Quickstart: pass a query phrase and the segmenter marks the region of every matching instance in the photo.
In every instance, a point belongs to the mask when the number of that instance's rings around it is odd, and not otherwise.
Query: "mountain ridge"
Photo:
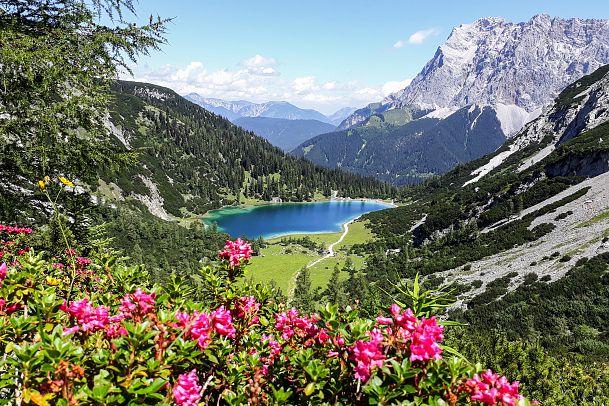
[[[441,119],[426,116],[408,122],[400,126],[367,125],[321,135],[304,142],[291,152],[295,155],[304,157],[317,164],[331,168],[338,167],[360,174],[370,176],[399,185],[417,183],[438,173],[446,172],[458,164],[478,158],[501,146],[506,139],[495,111],[487,106],[466,106]]]
[[[591,73],[602,65],[609,63],[609,21],[593,19],[570,19],[552,18],[546,14],[538,14],[526,22],[516,23],[507,22],[501,18],[482,18],[471,23],[454,28],[447,40],[439,47],[433,57],[407,87],[386,97],[375,110],[384,111],[415,106],[420,109],[458,108],[471,104],[493,105],[502,104],[512,110],[517,119],[516,123],[505,123],[504,129],[508,135],[520,129],[526,121],[534,118],[567,85],[582,76]],[[339,129],[359,124],[365,119],[366,114],[356,112],[339,125]]]
[[[205,108],[210,111],[223,116],[231,120],[242,117],[262,117],[288,119],[316,120],[332,124],[330,119],[323,114],[313,109],[303,109],[285,101],[270,101],[262,103],[256,103],[242,100],[238,101],[227,101],[222,99],[212,98],[205,98],[196,93],[190,93],[184,96],[186,99]]]

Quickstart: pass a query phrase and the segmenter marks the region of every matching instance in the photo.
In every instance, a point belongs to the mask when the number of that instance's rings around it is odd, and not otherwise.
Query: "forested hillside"
[[[495,112],[489,107],[472,106],[463,108],[444,118],[419,118],[411,121],[409,116],[405,124],[397,120],[390,124],[376,115],[372,116],[365,125],[318,136],[307,141],[294,150],[295,155],[305,157],[315,163],[331,168],[337,167],[367,176],[372,176],[397,185],[406,185],[421,182],[431,177],[444,173],[460,163],[471,161],[498,148],[506,140]],[[390,110],[384,115],[394,115],[401,110]]]
[[[114,136],[128,149],[137,152],[139,162],[126,170],[103,172],[102,178],[110,185],[100,189],[100,193],[118,193],[122,196],[131,196],[145,203],[153,213],[165,218],[187,214],[202,214],[210,209],[252,198],[270,201],[274,197],[287,201],[306,201],[318,196],[330,197],[334,190],[338,196],[363,197],[390,197],[394,192],[393,188],[370,178],[365,178],[342,171],[320,168],[303,159],[291,157],[261,138],[232,124],[227,120],[209,112],[167,89],[152,85],[130,82],[120,82],[114,88],[115,101],[111,109],[111,119]]]
[[[125,163],[118,165],[110,161],[91,166],[82,161],[67,174],[78,183],[80,193],[63,198],[62,205],[72,210],[76,218],[86,219],[87,224],[106,222],[107,235],[114,238],[114,246],[129,253],[156,271],[167,265],[184,272],[195,269],[201,259],[215,253],[226,236],[209,229],[205,238],[201,227],[185,229],[175,221],[181,218],[191,218],[223,205],[280,198],[284,201],[304,201],[333,195],[356,197],[391,197],[396,193],[394,188],[371,178],[365,178],[342,171],[317,167],[306,160],[289,156],[263,139],[184,99],[171,90],[153,85],[130,82],[118,82],[112,89],[112,95],[107,104],[109,115],[104,123],[111,133],[106,139],[111,149],[128,157]],[[35,182],[22,175],[11,160],[4,160],[0,202],[0,220],[5,221],[19,221],[23,224],[45,224],[51,211]],[[71,153],[69,149],[59,152],[66,161]],[[85,235],[76,235],[81,241]],[[164,235],[172,238],[158,238]]]

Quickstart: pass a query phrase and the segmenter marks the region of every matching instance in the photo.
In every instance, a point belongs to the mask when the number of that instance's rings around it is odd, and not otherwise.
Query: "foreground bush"
[[[0,349],[3,353],[0,368],[0,403],[45,405],[112,404],[355,404],[454,405],[467,404],[506,405],[529,405],[518,393],[518,382],[511,383],[489,370],[484,372],[442,346],[444,328],[426,306],[415,306],[419,314],[394,304],[387,314],[373,320],[361,319],[353,309],[340,310],[330,304],[316,314],[302,314],[272,300],[272,292],[263,287],[234,284],[251,256],[250,245],[242,241],[228,242],[217,263],[201,270],[202,288],[198,292],[175,277],[168,286],[149,286],[146,273],[139,266],[131,266],[103,253],[84,258],[70,247],[62,257],[49,258],[28,248],[27,239],[32,230],[0,226]],[[195,294],[205,300],[197,303],[190,298]]]

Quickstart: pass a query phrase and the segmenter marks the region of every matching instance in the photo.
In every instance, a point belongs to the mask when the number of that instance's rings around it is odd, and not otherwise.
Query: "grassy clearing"
[[[262,256],[253,258],[252,263],[248,268],[246,277],[251,278],[256,282],[268,283],[273,279],[286,295],[293,288],[292,284],[295,279],[295,275],[305,266],[322,256],[318,253],[296,244],[281,245],[282,236],[267,241],[269,245],[262,252]],[[326,259],[310,268],[313,289],[319,287],[325,289],[336,264],[342,269],[349,256],[355,269],[361,269],[365,263],[365,258],[357,255],[347,254],[351,245],[373,240],[373,234],[366,228],[363,221],[350,224],[348,233],[343,241],[335,246],[335,256]],[[288,236],[292,238],[309,237],[318,244],[323,243],[327,247],[338,240],[343,233],[313,234],[296,234]],[[341,274],[341,278],[347,279],[348,275],[346,272]]]
[[[315,259],[319,257],[316,253],[296,245],[290,245],[286,247],[275,244],[269,246],[262,251],[262,256],[254,257],[250,265],[246,270],[246,279],[251,279],[255,282],[268,283],[273,279],[286,295],[290,290],[293,278],[298,271]],[[291,253],[284,252],[287,248],[292,249]]]
[[[604,212],[588,220],[577,225],[578,228],[587,227],[591,225],[609,218],[609,210]]]

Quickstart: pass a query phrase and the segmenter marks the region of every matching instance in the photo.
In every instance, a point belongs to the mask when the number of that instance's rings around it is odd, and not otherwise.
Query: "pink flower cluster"
[[[395,331],[388,329],[388,331],[397,338],[405,341],[410,342],[410,359],[412,362],[419,361],[427,361],[431,359],[440,360],[442,351],[438,343],[443,340],[443,327],[437,324],[435,317],[418,319],[413,313],[411,309],[406,309],[403,313],[397,304],[393,304],[391,307],[392,318],[380,316],[376,319],[379,325],[387,325],[395,327]]]
[[[247,296],[239,298],[236,308],[238,317],[243,317],[251,315],[257,312],[260,308],[260,304],[256,302],[255,298],[252,296]]]
[[[124,298],[120,300],[121,304],[119,311],[126,317],[143,316],[154,310],[155,300],[156,294],[154,293],[149,294],[144,292],[139,287],[133,294],[127,294]]]
[[[30,228],[18,227],[9,226],[1,224],[0,225],[0,232],[4,231],[10,234],[30,234],[34,231]]]
[[[97,331],[104,330],[108,337],[114,337],[126,334],[124,328],[115,325],[124,319],[124,315],[110,316],[107,307],[102,305],[97,307],[92,306],[91,302],[86,298],[81,300],[71,302],[69,306],[65,303],[60,306],[61,310],[69,314],[76,319],[77,325],[69,328],[64,329],[63,335],[65,336],[79,331],[92,333]]]
[[[82,266],[85,266],[91,263],[91,260],[87,258],[81,257],[77,257],[76,260],[77,263]]]
[[[260,304],[256,302],[255,298],[252,296],[245,296],[237,299],[234,309],[231,310],[231,315],[236,319],[247,319],[250,326],[258,323],[260,318],[256,315],[260,308]]]
[[[6,307],[6,300],[0,297],[0,311],[5,311],[5,313],[9,315],[20,309],[21,305],[20,303],[13,303]],[[5,262],[0,265],[0,287],[7,275],[8,268]]]
[[[250,244],[240,238],[234,241],[228,240],[225,245],[222,251],[218,254],[220,258],[228,260],[230,266],[234,268],[240,265],[242,260],[248,260],[252,255],[252,249]]]
[[[7,307],[6,302],[3,298],[0,298],[0,311],[4,311],[6,315],[10,315],[16,311],[20,310],[22,306],[21,303],[17,302],[9,304]]]
[[[102,330],[106,332],[107,337],[112,338],[127,334],[126,330],[119,323],[124,320],[135,317],[142,317],[154,309],[155,299],[156,293],[147,294],[138,288],[133,294],[127,294],[124,298],[120,300],[119,314],[111,317],[107,307],[103,305],[96,307],[86,298],[78,301],[74,301],[69,304],[65,303],[60,306],[60,309],[75,318],[77,325],[63,330],[63,336],[68,335],[79,331],[91,333]]]
[[[385,357],[382,344],[383,340],[383,336],[379,329],[375,329],[368,333],[370,340],[366,341],[358,340],[350,350],[352,359],[357,363],[354,369],[356,379],[365,382],[370,378],[371,372],[374,367],[382,367]]]
[[[318,318],[316,314],[312,315],[300,317],[298,316],[298,312],[295,308],[291,308],[287,313],[283,312],[275,315],[275,328],[282,333],[281,336],[283,340],[288,341],[295,335],[305,340],[310,339],[316,340],[320,343],[324,343],[331,339],[324,328],[320,328],[317,324]],[[312,343],[310,341],[306,341],[302,344],[309,347]]]
[[[471,394],[472,401],[479,401],[485,405],[494,406],[498,404],[502,404],[506,406],[515,406],[522,397],[518,392],[519,382],[517,381],[510,383],[505,376],[500,376],[494,373],[490,369],[479,375],[475,374],[473,378],[467,381],[463,390]]]
[[[219,335],[234,338],[236,331],[232,322],[232,315],[222,306],[208,314],[202,312],[194,311],[192,316],[185,312],[178,311],[175,316],[177,323],[173,326],[176,328],[181,328],[185,330],[185,338],[189,338],[197,341],[198,345],[201,349],[205,349],[209,344],[211,340],[210,334],[214,332]]]
[[[178,380],[172,391],[175,401],[178,406],[198,406],[201,396],[201,385],[200,387],[196,369],[194,369],[187,374],[183,374],[179,375]]]
[[[269,355],[261,359],[263,363],[262,370],[262,374],[268,374],[268,370],[269,366],[273,364],[276,358],[278,357],[282,350],[282,346],[275,340],[273,335],[269,335],[263,334],[261,337],[261,341],[266,344],[266,346],[269,350]]]

